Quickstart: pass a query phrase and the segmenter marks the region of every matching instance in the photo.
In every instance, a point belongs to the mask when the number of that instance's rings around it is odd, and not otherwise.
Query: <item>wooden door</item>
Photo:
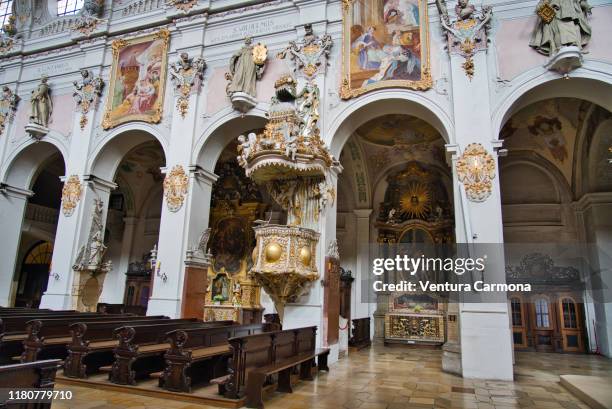
[[[536,350],[537,351],[553,352],[555,350],[554,345],[554,322],[553,305],[548,297],[544,296],[535,296],[531,305],[530,306],[531,314],[530,314],[533,325],[533,330],[534,338],[533,343]]]
[[[558,308],[559,314],[560,330],[562,341],[562,346],[563,352],[584,352],[583,333],[583,319],[580,306],[572,296],[561,296],[558,300]]]
[[[526,305],[523,300],[523,298],[517,295],[510,296],[510,307],[512,323],[513,339],[514,349],[525,349],[528,347],[527,330],[528,323],[525,311]]]

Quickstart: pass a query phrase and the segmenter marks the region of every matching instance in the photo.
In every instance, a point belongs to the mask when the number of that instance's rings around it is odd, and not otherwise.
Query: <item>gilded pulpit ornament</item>
[[[492,15],[492,10],[491,6],[482,6],[480,12],[477,12],[476,7],[470,4],[468,0],[459,0],[455,8],[456,18],[451,21],[444,0],[437,0],[436,3],[440,16],[441,24],[446,33],[449,52],[458,54],[464,57],[465,60],[462,66],[467,76],[471,80],[475,72],[475,68],[473,58],[475,52],[487,49],[488,39],[488,32],[490,28],[490,23]]]
[[[322,37],[316,36],[313,31],[311,23],[304,26],[305,32],[304,39],[299,43],[292,40],[287,47],[276,56],[282,59],[289,58],[293,66],[293,72],[297,75],[301,75],[309,79],[311,79],[320,73],[324,73],[327,66],[327,62],[333,43],[331,36],[327,34]]]
[[[267,58],[267,47],[260,43],[253,46],[251,37],[246,37],[244,46],[230,58],[229,72],[224,75],[229,82],[226,89],[227,94],[232,102],[234,108],[240,112],[245,113],[256,105],[256,83],[263,75]]]
[[[318,125],[319,115],[319,88],[309,81],[300,92],[296,93],[296,79],[286,74],[275,82],[275,95],[272,99],[268,115],[269,119],[262,133],[239,136],[238,161],[245,169],[247,177],[266,187],[271,196],[287,213],[287,226],[265,224],[255,227],[256,247],[253,253],[253,267],[250,273],[272,298],[281,317],[286,303],[294,301],[308,289],[310,283],[319,277],[315,258],[318,238],[319,217],[326,206],[335,200],[335,191],[328,179],[330,168],[336,162],[322,141]]]
[[[3,134],[6,124],[14,119],[15,114],[18,103],[20,99],[8,86],[3,86],[2,91],[0,94],[0,136]]]
[[[88,36],[91,34],[102,20],[100,18],[102,14],[104,6],[104,0],[85,0],[83,4],[83,11],[78,17],[72,29]]]
[[[457,173],[459,181],[464,185],[468,199],[474,202],[483,202],[491,195],[492,189],[492,181],[495,177],[495,160],[491,154],[479,143],[472,143],[467,146],[456,164]]]
[[[201,85],[206,64],[202,57],[190,58],[185,51],[179,55],[179,60],[170,66],[170,74],[175,90],[175,96],[178,96],[177,103],[177,108],[184,119],[189,107],[189,97],[192,92],[197,92]]]
[[[172,169],[166,176],[163,183],[164,189],[164,194],[168,208],[172,212],[177,212],[182,206],[188,190],[188,177],[181,165],[175,165]]]
[[[45,136],[49,131],[48,127],[53,109],[53,104],[51,96],[51,90],[48,82],[48,78],[46,75],[42,75],[40,84],[31,93],[31,97],[30,101],[31,107],[31,111],[28,123],[25,128],[26,131],[32,138],[39,139]]]
[[[104,86],[104,81],[99,77],[95,77],[91,71],[83,68],[80,72],[82,77],[80,82],[76,81],[72,82],[76,90],[72,93],[77,105],[77,110],[81,113],[80,124],[81,129],[84,129],[87,123],[87,115],[91,107],[95,105],[102,94],[102,90]]]
[[[566,74],[582,65],[583,48],[587,45],[591,37],[591,24],[587,21],[592,9],[587,0],[541,0],[536,7],[536,12],[538,19],[529,44],[533,48],[542,54],[549,56],[551,60],[546,64],[546,68]]]
[[[79,177],[75,175],[73,175],[68,178],[64,184],[62,191],[62,210],[65,216],[69,217],[73,214],[76,207],[80,199],[82,192],[82,186]]]
[[[182,11],[186,13],[187,12],[192,8],[197,5],[198,1],[196,0],[168,0],[166,4],[170,6],[173,6],[177,9]]]

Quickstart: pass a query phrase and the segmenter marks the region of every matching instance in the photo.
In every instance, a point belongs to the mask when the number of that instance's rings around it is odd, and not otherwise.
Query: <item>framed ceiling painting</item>
[[[342,83],[340,92],[342,99],[348,99],[376,89],[398,87],[416,90],[425,90],[432,87],[429,56],[430,52],[427,7],[427,0],[343,0],[343,44]]]
[[[113,60],[111,71],[109,91],[102,125],[105,130],[127,122],[138,121],[157,123],[161,122],[165,86],[169,40],[169,31],[162,28],[159,32],[141,37],[126,40],[121,38],[112,42]]]

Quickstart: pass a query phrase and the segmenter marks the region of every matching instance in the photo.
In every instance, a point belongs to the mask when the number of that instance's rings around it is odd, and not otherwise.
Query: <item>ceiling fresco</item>
[[[530,150],[535,151],[558,167],[568,181],[571,182],[574,153],[576,138],[591,104],[580,99],[568,98],[559,98],[541,101],[530,105],[522,109],[507,122],[501,132],[500,138],[504,140],[504,145],[509,151]]]
[[[366,157],[371,176],[375,177],[378,173],[394,163],[409,161],[418,161],[428,163],[445,163],[444,141],[438,132],[428,123],[416,117],[398,114],[391,114],[376,118],[359,127],[355,133],[357,138],[367,153]]]

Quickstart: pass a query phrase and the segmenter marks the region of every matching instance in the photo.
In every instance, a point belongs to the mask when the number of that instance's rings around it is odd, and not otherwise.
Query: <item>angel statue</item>
[[[540,0],[536,8],[536,11],[539,18],[534,29],[529,45],[542,54],[550,56],[555,55],[560,48],[567,46],[574,46],[580,49],[584,48],[589,42],[591,35],[591,27],[587,18],[591,13],[592,8],[589,4],[587,0]]]

